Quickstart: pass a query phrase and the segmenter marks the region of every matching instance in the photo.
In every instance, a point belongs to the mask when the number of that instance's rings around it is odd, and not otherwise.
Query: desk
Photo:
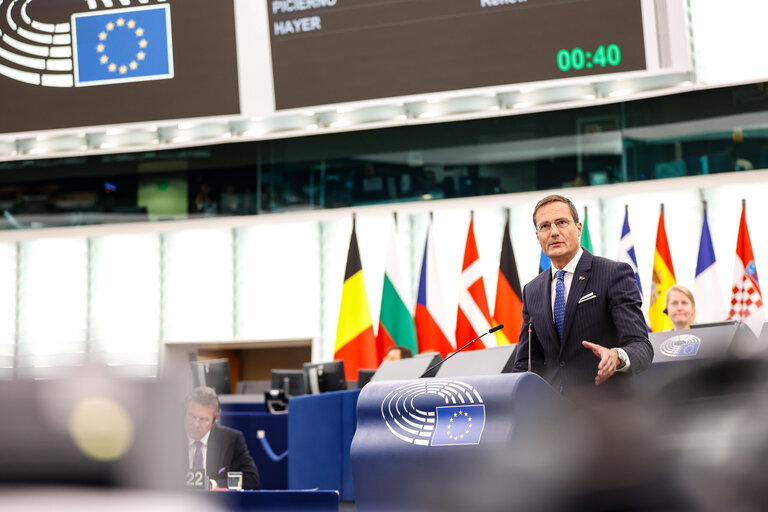
[[[257,436],[257,430],[264,430],[271,447],[278,454],[283,453],[288,447],[287,435],[288,423],[287,415],[272,414],[266,411],[264,403],[224,403],[222,405],[222,412],[219,420],[221,424],[243,432],[249,450],[259,471],[261,489],[281,490],[288,489],[287,480],[288,465],[287,458],[274,463],[266,454]]]
[[[288,475],[288,488],[293,489],[336,489],[340,491],[342,501],[353,501],[352,476],[350,465],[350,448],[357,424],[357,400],[361,390],[329,392],[313,395],[304,395],[291,398],[289,402],[288,429],[289,460]]]
[[[288,491],[266,490],[264,491],[217,491],[208,493],[213,501],[220,504],[233,511],[254,511],[265,512],[272,511],[279,512],[286,511],[339,512],[339,494],[335,491]]]

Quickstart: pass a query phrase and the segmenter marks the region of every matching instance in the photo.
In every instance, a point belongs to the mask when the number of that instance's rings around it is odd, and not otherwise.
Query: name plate
[[[205,470],[188,470],[186,474],[186,487],[188,488],[208,490],[208,482]]]

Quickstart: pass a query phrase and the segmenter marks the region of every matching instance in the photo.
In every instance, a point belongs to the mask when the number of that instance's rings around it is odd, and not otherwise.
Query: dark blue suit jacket
[[[216,480],[219,487],[227,488],[227,471],[241,471],[243,475],[243,489],[250,490],[259,490],[259,475],[255,464],[249,452],[242,432],[231,428],[214,423],[209,437],[206,470],[208,477]]]
[[[617,372],[599,387],[618,391],[626,387],[633,374],[644,370],[649,367],[653,358],[653,349],[649,341],[645,321],[641,311],[641,298],[632,269],[629,265],[593,255],[584,250],[575,271],[568,296],[561,343],[553,320],[551,292],[552,279],[551,270],[547,269],[523,288],[523,324],[520,335],[514,371],[526,371],[528,367],[528,323],[532,318],[531,347],[532,369],[546,380],[557,390],[571,397],[595,388],[594,381],[598,371],[599,358],[581,344],[585,340],[610,348],[622,347],[628,355],[631,363],[629,372]],[[580,299],[594,293],[594,298],[579,303]]]

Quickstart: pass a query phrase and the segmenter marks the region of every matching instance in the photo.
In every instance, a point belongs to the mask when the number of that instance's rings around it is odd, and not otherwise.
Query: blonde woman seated
[[[695,323],[695,302],[693,294],[688,288],[680,285],[674,285],[667,291],[666,298],[666,307],[664,311],[670,318],[673,324],[673,330],[685,330],[690,329],[691,325]]]

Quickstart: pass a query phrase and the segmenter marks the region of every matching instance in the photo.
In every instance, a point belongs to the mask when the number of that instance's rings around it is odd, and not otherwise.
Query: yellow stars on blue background
[[[464,445],[479,444],[485,422],[485,404],[436,407],[436,413],[437,419],[435,431],[431,445]]]
[[[449,418],[449,423],[446,434],[447,434],[449,439],[457,441],[464,439],[464,436],[469,434],[472,427],[472,417],[469,416],[468,412],[459,410],[458,412],[454,412],[452,417]],[[464,419],[467,420],[466,429],[462,432],[463,427],[455,428],[451,430],[454,425],[454,419],[458,418],[460,420]],[[458,426],[458,421],[455,425]]]
[[[73,40],[75,63],[75,86],[94,85],[153,80],[170,78],[174,77],[170,17],[171,13],[169,4],[148,5],[93,12],[78,13],[73,15]]]
[[[144,28],[137,26],[136,20],[120,17],[113,21],[109,21],[104,25],[104,29],[99,33],[98,38],[101,41],[96,47],[99,63],[106,66],[110,73],[116,72],[124,76],[129,70],[133,71],[137,70],[139,66],[139,61],[146,60],[146,54],[144,50],[148,45],[148,41],[144,38],[145,32]],[[133,35],[138,39],[135,43],[138,48],[134,58],[127,63],[123,62],[118,64],[105,53],[107,49],[105,42],[108,42],[109,35],[119,29],[124,29],[133,32]]]

